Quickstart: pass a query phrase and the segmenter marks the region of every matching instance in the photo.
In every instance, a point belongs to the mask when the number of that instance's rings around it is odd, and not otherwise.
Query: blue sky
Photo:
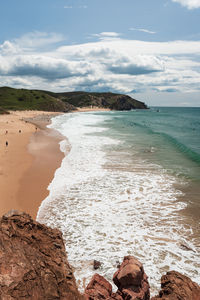
[[[91,91],[109,91],[129,94],[139,100],[145,101],[148,105],[185,106],[200,106],[200,0],[75,0],[0,0],[0,86],[4,85],[19,88],[33,88],[60,91],[82,90]]]

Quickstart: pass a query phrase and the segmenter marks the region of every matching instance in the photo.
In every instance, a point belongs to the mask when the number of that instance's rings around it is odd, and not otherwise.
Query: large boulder
[[[98,274],[95,274],[92,278],[90,282],[86,288],[85,293],[85,299],[89,300],[102,299],[111,299],[112,291],[112,287],[110,283],[103,277]]]
[[[66,254],[61,232],[55,229],[51,229],[32,220],[28,214],[13,211],[1,217],[0,224],[0,299],[4,300],[19,299],[51,300],[56,299],[76,300],[83,299],[77,289],[72,270],[67,260]]]
[[[88,300],[98,300],[102,299],[111,300],[150,300],[150,295],[149,286],[146,274],[144,272],[142,264],[135,258],[131,256],[125,256],[123,262],[116,273],[114,275],[113,280],[116,285],[118,289],[116,293],[112,293],[112,287],[110,283],[103,277],[97,274],[94,275],[87,287],[85,291],[85,298]]]
[[[161,281],[161,291],[160,291],[158,296],[152,298],[151,300],[160,300],[158,299],[165,300],[200,300],[200,289],[199,285],[193,282],[192,280],[185,276],[175,271],[169,271],[171,272],[167,272],[167,274],[162,276]]]
[[[142,265],[135,257],[131,256],[126,256],[123,261],[120,267],[114,275],[113,280],[115,284],[118,288],[118,290],[122,296],[123,299],[144,300],[149,300],[150,298],[150,294],[149,285],[148,281],[147,276],[144,272],[143,266]]]

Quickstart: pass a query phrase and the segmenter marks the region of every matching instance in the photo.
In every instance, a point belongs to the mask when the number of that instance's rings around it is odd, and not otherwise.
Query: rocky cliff
[[[150,290],[147,276],[144,271],[142,264],[135,258],[131,256],[126,256],[113,277],[113,280],[118,289],[116,293],[113,293],[111,284],[102,276],[95,274],[86,288],[84,295],[80,294],[77,288],[72,268],[68,263],[63,240],[62,235],[59,230],[49,228],[31,219],[29,215],[15,211],[12,211],[2,217],[0,221],[0,300],[7,300],[17,299],[50,300],[58,299],[73,300],[132,300],[150,300]],[[158,296],[152,298],[151,300],[200,300],[200,287],[185,276],[176,272],[172,271],[163,276],[161,280],[161,290]]]
[[[55,229],[51,229],[32,220],[30,216],[26,214],[13,211],[3,216],[0,222],[0,300],[23,299],[32,299],[36,300],[55,299],[62,299],[79,300],[83,299],[77,289],[72,270],[67,260],[65,249],[61,233]]]
[[[131,97],[127,95],[111,93],[106,93],[78,92],[74,92],[54,93],[45,91],[47,94],[51,96],[59,99],[66,103],[68,103],[74,106],[75,107],[81,107],[94,106],[99,107],[108,108],[112,110],[121,110],[142,109],[147,109],[147,108],[146,104]]]

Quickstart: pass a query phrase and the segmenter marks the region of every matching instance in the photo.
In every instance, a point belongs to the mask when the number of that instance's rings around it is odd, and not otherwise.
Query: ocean
[[[143,263],[145,271],[148,275],[152,294],[159,290],[161,275],[170,270],[176,270],[188,276],[193,280],[200,283],[200,127],[200,108],[189,108],[155,107],[147,110],[70,113],[53,118],[50,127],[56,129],[67,138],[60,143],[61,150],[66,154],[49,187],[49,195],[42,203],[38,212],[37,220],[50,226],[58,228],[62,231],[66,246],[69,261],[75,269],[75,276],[81,289],[85,286],[93,274],[97,272],[111,281],[113,275],[125,255],[132,255],[136,257]],[[101,261],[101,267],[98,271],[93,270],[93,260]]]

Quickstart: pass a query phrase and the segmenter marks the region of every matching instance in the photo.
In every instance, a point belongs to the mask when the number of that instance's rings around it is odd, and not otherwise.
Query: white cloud
[[[24,35],[19,38],[15,39],[13,42],[17,45],[22,48],[26,48],[28,50],[33,49],[37,49],[40,47],[46,47],[46,46],[58,43],[64,40],[64,38],[62,34],[54,33],[50,33],[34,31],[35,32],[31,32]]]
[[[189,9],[193,9],[200,8],[200,0],[171,0],[174,2],[180,3],[181,5],[187,7]]]
[[[151,34],[157,34],[155,33],[157,32],[153,31],[147,29],[139,28],[131,28],[128,30],[134,31],[138,31]]]
[[[19,52],[20,50],[19,46],[16,45],[9,41],[5,41],[1,46],[0,44],[0,52],[2,55],[6,55],[15,54]]]
[[[103,38],[96,42],[76,45],[64,45],[45,52],[40,46],[46,44],[53,43],[58,40],[54,34],[46,35],[38,34],[38,41],[35,36],[33,44],[28,42],[30,40],[23,37],[14,41],[5,41],[0,47],[0,79],[1,85],[17,86],[41,89],[50,89],[56,91],[85,90],[96,91],[109,91],[126,93],[130,94],[134,91],[147,92],[155,91],[162,92],[199,92],[200,80],[200,41],[146,42],[148,41],[129,40],[121,39],[118,33],[110,32],[102,32],[97,36]]]
[[[76,6],[67,5],[63,7],[66,9],[70,9],[74,8],[77,9],[75,8],[82,9],[87,9],[87,5],[84,5]]]
[[[91,36],[96,37],[97,37],[101,40],[105,40],[112,39],[120,37],[120,33],[114,32],[100,32],[102,33],[95,34],[91,34]]]
[[[53,80],[62,78],[66,78],[74,76],[82,76],[89,72],[89,66],[84,62],[77,62],[73,61],[73,62],[67,60],[56,58],[40,55],[16,55],[18,56],[13,56],[8,59],[0,56],[0,75],[7,76],[35,76],[40,77],[44,79]]]

